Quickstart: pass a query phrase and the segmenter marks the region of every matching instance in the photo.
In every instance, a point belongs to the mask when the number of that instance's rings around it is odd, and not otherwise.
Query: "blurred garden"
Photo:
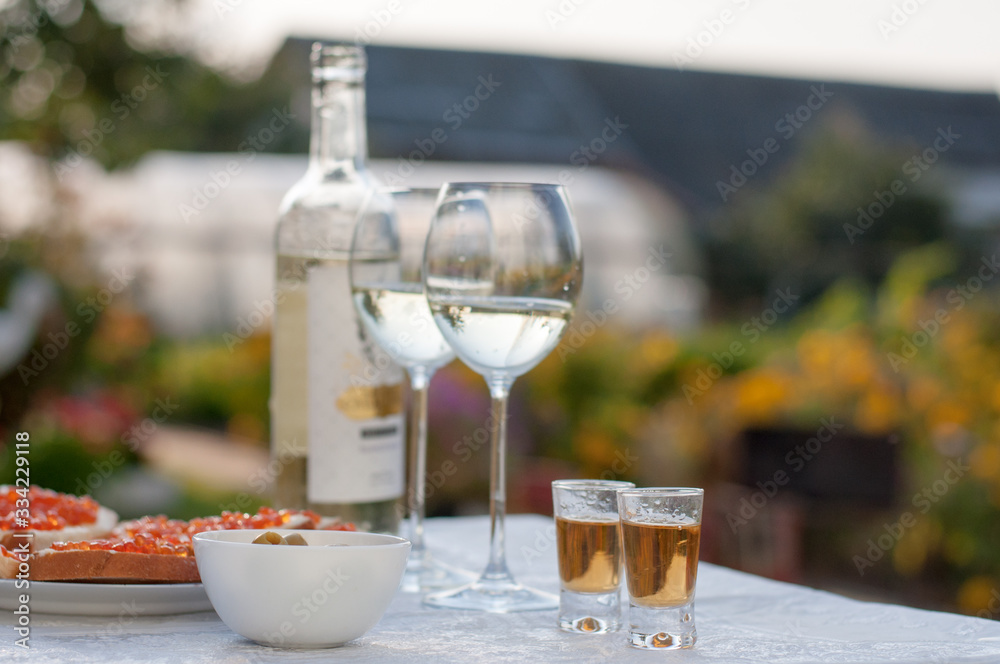
[[[704,320],[694,331],[631,327],[581,310],[560,347],[515,385],[511,403],[511,511],[550,511],[549,481],[564,477],[609,477],[653,485],[698,485],[720,497],[706,527],[706,555],[736,565],[726,548],[763,520],[796,513],[800,558],[793,566],[769,568],[772,575],[861,594],[986,615],[1000,585],[1000,299],[995,227],[961,225],[952,217],[947,166],[922,168],[911,161],[926,146],[884,141],[846,112],[812,126],[781,170],[749,182],[721,208],[692,215],[693,232],[703,253],[708,299]],[[156,440],[185,431],[211,436],[222,457],[266,464],[270,341],[266,324],[244,337],[222,332],[190,339],[166,336],[142,306],[143,273],[108,276],[88,252],[88,231],[73,216],[73,191],[60,185],[58,168],[94,118],[107,117],[117,97],[152,65],[168,71],[164,91],[139,109],[143,119],[107,136],[92,158],[107,169],[127,165],[152,148],[211,150],[233,145],[247,130],[226,122],[228,108],[268,109],[291,93],[279,84],[231,82],[180,54],[149,53],[132,48],[121,29],[86,2],[75,15],[55,15],[16,49],[8,37],[0,70],[0,141],[22,141],[48,160],[54,197],[42,224],[14,231],[0,223],[0,308],[12,328],[31,279],[43,275],[52,293],[18,358],[0,365],[0,482],[12,482],[14,431],[31,431],[32,483],[63,491],[94,494],[128,517],[145,513],[151,504],[179,518],[211,513],[233,506],[248,510],[267,501],[266,472],[234,473],[250,483],[221,486],[155,457]],[[850,435],[892,451],[891,503],[858,506],[797,492],[779,481],[746,511],[759,484],[747,480],[739,445],[748,431],[802,432],[804,441],[833,421],[835,441]],[[435,376],[430,393],[429,516],[482,512],[487,504],[488,460],[481,430],[490,404],[481,377],[455,362]],[[786,475],[824,459],[819,448],[789,460]],[[273,150],[303,150],[302,136],[287,134]],[[9,24],[15,11],[33,4],[15,2],[3,11]],[[863,449],[852,461],[860,469],[871,463]]]

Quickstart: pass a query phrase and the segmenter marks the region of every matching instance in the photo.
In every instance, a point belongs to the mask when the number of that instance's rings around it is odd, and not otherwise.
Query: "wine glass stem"
[[[429,384],[433,371],[422,367],[409,368],[412,391],[412,399],[408,432],[409,437],[410,473],[409,510],[411,550],[411,557],[418,558],[422,557],[425,551],[423,522],[425,513],[427,440],[427,409]]]
[[[513,579],[506,565],[505,550],[506,480],[505,462],[506,458],[506,428],[508,396],[512,380],[496,381],[490,380],[491,402],[491,415],[489,423],[491,442],[490,507],[491,530],[490,535],[490,555],[488,564],[482,576],[484,580]]]

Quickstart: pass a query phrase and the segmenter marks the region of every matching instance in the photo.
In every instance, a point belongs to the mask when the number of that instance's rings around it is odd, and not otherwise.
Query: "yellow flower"
[[[993,387],[990,395],[991,399],[991,404],[994,409],[1000,413],[1000,382],[997,382]]]
[[[591,426],[584,426],[574,441],[574,447],[582,463],[591,468],[608,468],[615,459],[616,447],[610,437],[603,431]]]
[[[835,362],[835,345],[833,335],[825,330],[811,330],[804,333],[799,340],[796,348],[798,361],[803,370],[807,374],[828,377]]]
[[[659,368],[672,362],[676,356],[679,348],[677,341],[671,336],[661,333],[645,335],[640,342],[638,349],[638,355],[645,367]]]
[[[969,461],[971,474],[976,477],[987,480],[1000,476],[1000,445],[992,443],[978,445],[971,451]]]
[[[271,337],[270,333],[255,333],[246,339],[244,343],[236,347],[235,352],[244,356],[246,363],[251,367],[256,368],[267,366],[270,360],[271,344]],[[245,361],[241,358],[241,362]]]
[[[942,387],[940,383],[932,378],[925,376],[919,376],[912,379],[907,387],[906,396],[908,404],[914,412],[924,412],[938,399],[942,391]]]
[[[866,390],[858,405],[856,415],[856,426],[863,432],[874,434],[886,433],[894,427],[898,418],[898,399],[888,390],[883,387]]]
[[[773,421],[789,397],[792,382],[786,374],[773,368],[762,368],[762,369],[746,372],[739,378],[736,396],[736,410],[739,418],[750,423],[761,423]]]
[[[973,315],[965,311],[953,314],[948,324],[942,327],[941,340],[940,342],[944,351],[950,355],[960,355],[965,350],[974,345],[978,335],[978,323]]]
[[[933,539],[932,529],[926,519],[920,519],[914,524],[912,529],[899,540],[892,552],[893,565],[897,571],[906,576],[916,575],[923,567]]]
[[[876,373],[876,369],[867,339],[859,335],[852,335],[844,339],[847,343],[841,344],[837,360],[834,366],[837,379],[846,386],[857,387],[868,384]]]
[[[970,413],[966,407],[956,401],[948,400],[943,400],[931,406],[927,414],[927,420],[928,428],[932,431],[950,432],[956,428],[964,426],[969,421]]]
[[[996,581],[990,577],[979,575],[967,579],[959,589],[957,600],[960,609],[970,614],[987,608],[994,592],[998,587]]]

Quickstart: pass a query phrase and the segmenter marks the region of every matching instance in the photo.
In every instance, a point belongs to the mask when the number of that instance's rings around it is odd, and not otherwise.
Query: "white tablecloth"
[[[601,635],[577,635],[560,632],[555,626],[555,611],[499,615],[424,608],[417,597],[400,593],[380,623],[364,637],[338,649],[314,651],[281,650],[259,646],[231,632],[213,612],[171,616],[129,618],[126,624],[109,625],[109,618],[32,614],[30,650],[14,647],[13,616],[6,610],[0,620],[6,636],[0,644],[0,661],[98,663],[135,662],[246,663],[348,660],[362,662],[619,662],[752,663],[910,662],[917,663],[1000,662],[1000,623],[975,618],[851,600],[833,594],[769,580],[703,563],[699,570],[696,609],[698,644],[690,651],[645,653],[626,646],[624,632]],[[525,514],[508,518],[508,559],[518,579],[545,590],[558,591],[552,520]],[[428,544],[440,559],[478,571],[485,563],[489,522],[483,517],[428,520]]]

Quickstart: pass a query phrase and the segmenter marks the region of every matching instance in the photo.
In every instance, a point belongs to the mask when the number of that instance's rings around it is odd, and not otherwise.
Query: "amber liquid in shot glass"
[[[622,555],[620,546],[618,521],[601,521],[579,520],[557,517],[555,521],[560,575],[563,587],[571,591],[581,593],[602,593],[617,592],[619,587]]]
[[[692,647],[697,639],[695,620],[695,597],[701,530],[701,522],[704,491],[699,488],[662,488],[625,489],[617,492],[626,581],[629,597],[629,644],[640,649],[671,649]]]
[[[632,602],[638,605],[658,608],[679,606],[689,603],[693,597],[696,582],[701,528],[700,524],[686,525],[654,525],[623,522],[621,526],[627,569],[627,586]]]
[[[603,633],[618,630],[621,624],[621,594],[622,562],[621,531],[619,526],[617,490],[635,487],[631,482],[604,480],[558,480],[553,483],[553,501],[560,580],[560,606],[557,623],[561,630],[577,633]]]

